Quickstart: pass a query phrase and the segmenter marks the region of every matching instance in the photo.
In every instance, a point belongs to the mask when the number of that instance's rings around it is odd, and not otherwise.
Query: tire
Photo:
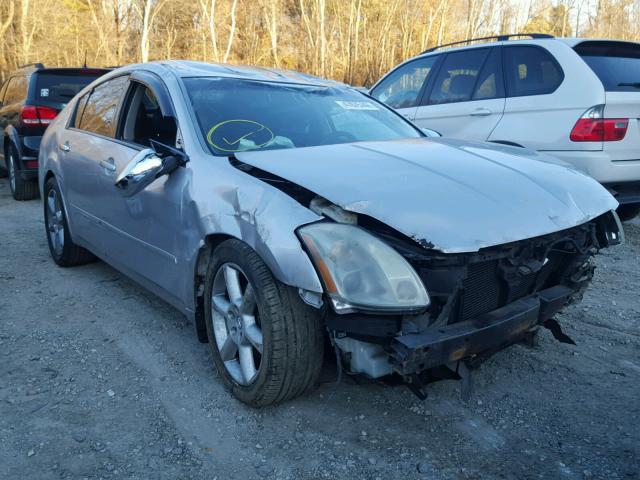
[[[621,221],[625,222],[631,220],[640,214],[640,204],[628,204],[626,205],[620,205],[617,209],[617,213]]]
[[[29,181],[25,180],[20,176],[16,166],[18,159],[18,155],[14,147],[10,146],[7,152],[7,170],[10,181],[10,188],[12,195],[15,200],[22,201],[34,199],[38,196],[38,186],[36,181]]]
[[[45,229],[50,253],[56,264],[62,267],[69,267],[89,263],[95,259],[94,255],[87,250],[73,243],[67,224],[65,212],[62,206],[62,197],[55,177],[50,177],[45,184],[43,195]]]
[[[259,256],[247,244],[235,239],[224,241],[215,249],[209,265],[205,282],[205,321],[214,363],[226,388],[240,401],[254,407],[276,404],[299,396],[315,386],[322,366],[324,343],[322,323],[320,312],[303,303],[296,290],[277,281]],[[245,302],[232,302],[227,276],[229,267],[237,272],[238,284],[236,299],[242,298]],[[255,371],[252,377],[246,373],[241,361],[246,357],[249,346]],[[261,333],[257,344],[249,332],[256,325]],[[234,325],[241,331],[233,333]],[[230,305],[221,309],[225,301]],[[249,301],[251,291],[254,302]],[[263,347],[261,352],[256,345]],[[225,347],[232,344],[231,349]]]

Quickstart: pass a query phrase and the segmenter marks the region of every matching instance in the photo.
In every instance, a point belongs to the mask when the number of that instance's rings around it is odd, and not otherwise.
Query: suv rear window
[[[37,74],[35,98],[39,100],[65,104],[69,102],[75,95],[87,85],[97,78],[106,73],[98,70],[92,70],[87,72],[67,73],[58,73],[42,71]]]
[[[602,82],[606,91],[640,91],[640,45],[627,42],[593,41],[580,43],[574,49],[590,67]]]

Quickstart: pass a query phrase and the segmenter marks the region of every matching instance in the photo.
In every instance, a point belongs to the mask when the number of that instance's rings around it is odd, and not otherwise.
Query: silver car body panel
[[[50,174],[57,177],[73,239],[193,318],[196,307],[198,260],[209,238],[237,237],[257,251],[275,277],[284,283],[312,292],[322,292],[321,281],[294,231],[300,226],[323,218],[282,191],[234,167],[227,158],[213,156],[206,147],[184,89],[180,76],[225,76],[257,80],[337,86],[341,84],[295,73],[269,69],[199,64],[191,62],[162,62],[124,67],[106,75],[80,92],[46,130],[40,150],[40,188]],[[421,242],[445,252],[474,251],[482,247],[522,239],[577,225],[616,207],[616,202],[599,184],[579,172],[559,165],[535,152],[479,144],[474,145],[427,139],[412,141],[349,144],[237,154],[238,159],[297,183],[349,211],[370,215]],[[129,198],[121,196],[114,185],[115,179],[142,147],[66,127],[77,100],[95,85],[133,71],[148,71],[160,77],[170,96],[184,149],[190,159],[186,166],[154,182],[143,191]],[[59,148],[68,142],[69,153]]]
[[[603,187],[586,175],[549,157],[531,150],[491,144],[462,142],[448,139],[417,139],[391,142],[365,142],[298,149],[240,153],[235,156],[241,161],[279,176],[304,187],[349,211],[370,216],[392,227],[423,245],[446,253],[473,252],[483,248],[538,236],[579,225],[617,207],[617,202]]]

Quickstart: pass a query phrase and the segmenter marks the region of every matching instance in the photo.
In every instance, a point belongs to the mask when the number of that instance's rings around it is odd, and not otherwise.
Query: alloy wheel
[[[256,379],[261,363],[263,351],[263,337],[254,289],[246,276],[237,265],[230,263],[224,263],[218,270],[215,275],[212,288],[211,308],[213,332],[219,353],[227,371],[239,385],[249,385]]]
[[[61,202],[58,193],[52,188],[47,195],[47,228],[51,245],[57,255],[61,255],[64,248],[64,221]]]

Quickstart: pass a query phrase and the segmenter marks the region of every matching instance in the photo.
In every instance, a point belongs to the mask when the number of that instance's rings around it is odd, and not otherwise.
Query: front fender
[[[196,271],[198,253],[205,244],[205,239],[212,235],[221,235],[236,238],[248,244],[262,259],[276,278],[284,284],[319,293],[323,292],[322,286],[312,263],[302,246],[295,232],[299,226],[319,220],[320,217],[279,190],[232,167],[228,163],[215,172],[217,179],[201,176],[194,178],[191,190],[192,197],[189,201],[194,209],[195,220],[199,225],[199,236],[198,249],[191,257],[192,271]],[[226,160],[215,158],[212,162],[226,162]]]

